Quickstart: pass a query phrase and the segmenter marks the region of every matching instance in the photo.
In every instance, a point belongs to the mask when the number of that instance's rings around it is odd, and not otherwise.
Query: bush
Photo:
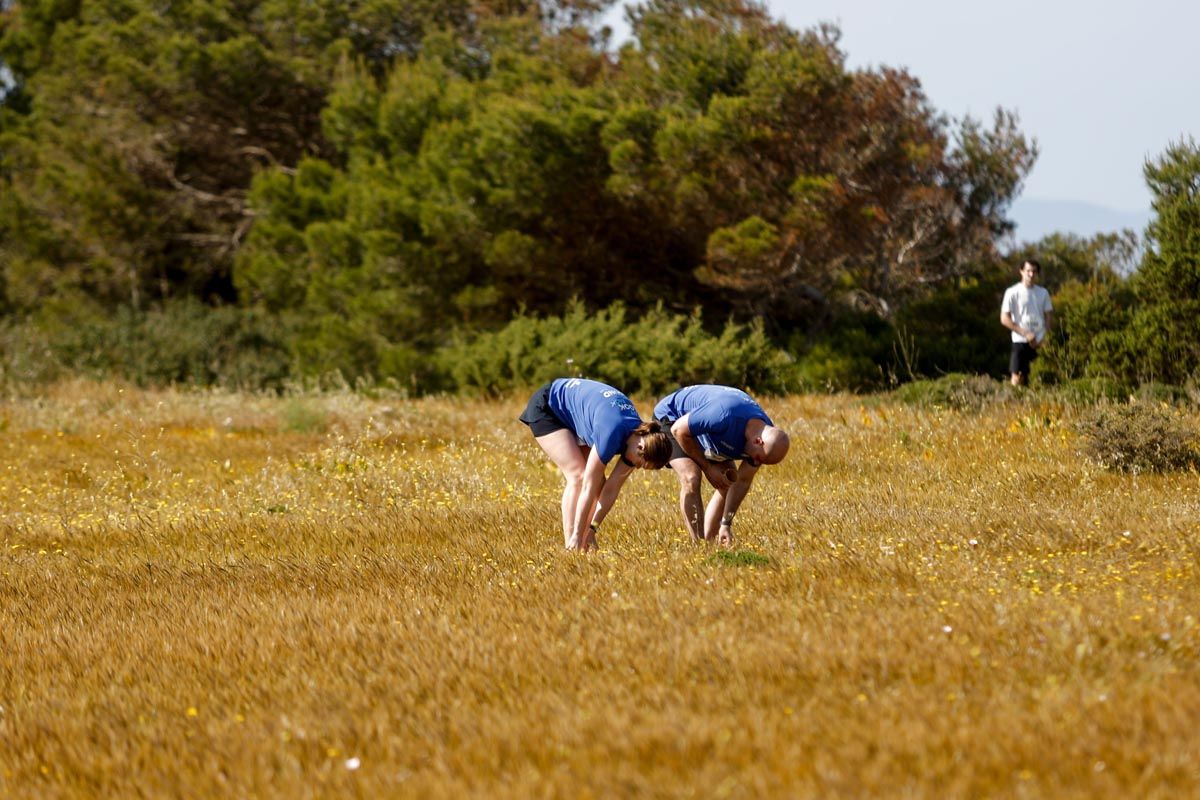
[[[840,310],[820,340],[808,343],[804,333],[795,334],[789,344],[789,350],[798,353],[795,374],[801,386],[808,389],[862,391],[877,389],[886,383],[885,365],[893,355],[891,346],[892,330],[889,323],[874,313],[848,310]]]
[[[1054,297],[1054,330],[1046,347],[1041,350],[1033,366],[1032,375],[1039,383],[1062,384],[1089,376],[1104,376],[1119,383],[1129,381],[1132,376],[1122,329],[1127,323],[1127,309],[1133,300],[1126,285],[1114,278],[1083,283],[1074,280],[1066,283]]]
[[[64,376],[67,371],[54,352],[50,338],[44,332],[29,324],[10,319],[0,320],[0,386],[28,385],[48,382]]]
[[[1194,374],[1185,384],[1183,388],[1186,395],[1191,404],[1200,408],[1200,374]]]
[[[1102,377],[1092,377],[1070,380],[1060,384],[1054,388],[1054,394],[1066,402],[1078,405],[1088,405],[1103,401],[1111,401],[1118,400],[1126,394],[1124,388],[1114,380]]]
[[[1156,382],[1147,382],[1142,384],[1137,388],[1136,395],[1137,399],[1142,402],[1171,404],[1175,405],[1184,404],[1188,401],[1188,393],[1184,387]]]
[[[188,299],[144,312],[122,307],[113,315],[82,311],[72,316],[57,316],[6,323],[0,337],[17,346],[7,347],[0,370],[5,380],[35,383],[74,373],[126,379],[139,385],[218,385],[233,389],[279,389],[290,375],[291,357],[286,345],[287,336],[274,319],[260,312],[232,307],[209,307]]]
[[[939,288],[929,296],[913,301],[898,310],[894,319],[897,337],[907,338],[905,363],[899,364],[901,377],[926,376],[959,373],[999,376],[1006,373],[1011,340],[1010,332],[999,324],[999,307],[1005,288],[1013,282],[1016,273],[1006,267],[980,267],[977,275],[962,278]]]
[[[930,407],[939,406],[972,411],[1013,399],[1017,392],[1007,381],[999,381],[984,375],[970,375],[958,373],[952,373],[933,380],[919,380],[900,386],[895,393],[896,399],[906,404]]]
[[[1084,441],[1084,453],[1089,459],[1107,469],[1132,473],[1183,470],[1200,466],[1200,437],[1195,428],[1180,412],[1165,404],[1136,402],[1126,405],[1100,405],[1076,426]]]
[[[561,376],[584,376],[612,384],[626,392],[658,395],[690,383],[721,383],[771,393],[787,391],[791,365],[788,355],[771,345],[760,325],[727,324],[718,336],[704,330],[698,313],[691,316],[671,314],[658,307],[636,321],[627,321],[625,307],[619,303],[590,316],[578,302],[563,316],[540,318],[521,314],[503,328],[443,350],[438,354],[442,368],[459,391],[494,395],[539,384]]]

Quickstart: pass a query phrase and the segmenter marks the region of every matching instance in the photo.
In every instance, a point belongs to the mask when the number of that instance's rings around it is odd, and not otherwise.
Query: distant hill
[[[1013,205],[1010,216],[1017,224],[1015,239],[1020,242],[1034,242],[1052,233],[1071,233],[1085,238],[1100,233],[1112,233],[1127,228],[1134,230],[1141,239],[1152,214],[1148,208],[1143,211],[1120,210],[1073,200],[1052,200],[1036,198],[1019,198]]]

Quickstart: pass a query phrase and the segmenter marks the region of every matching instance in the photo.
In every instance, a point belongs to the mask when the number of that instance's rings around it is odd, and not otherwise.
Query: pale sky
[[[997,105],[1018,112],[1022,132],[1038,140],[1040,155],[1021,195],[1026,200],[1074,201],[1120,211],[1149,213],[1149,194],[1142,175],[1143,162],[1187,134],[1200,139],[1200,0],[1147,0],[1109,4],[1076,0],[1014,0],[986,3],[963,0],[768,0],[768,9],[795,29],[807,29],[822,21],[836,22],[842,30],[841,46],[852,69],[882,65],[905,68],[920,80],[935,109],[958,119],[967,114],[989,123]],[[628,35],[624,22],[613,25],[619,35]]]

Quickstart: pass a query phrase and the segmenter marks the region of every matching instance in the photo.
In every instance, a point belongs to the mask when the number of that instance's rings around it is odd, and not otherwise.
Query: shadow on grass
[[[769,557],[749,550],[720,550],[709,557],[708,562],[715,565],[740,567],[744,566],[755,567],[770,566],[772,562]]]

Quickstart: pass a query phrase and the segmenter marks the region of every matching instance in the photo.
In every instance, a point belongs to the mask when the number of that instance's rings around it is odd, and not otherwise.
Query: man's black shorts
[[[570,428],[561,419],[556,416],[549,406],[547,397],[552,383],[547,383],[533,394],[519,420],[530,427],[531,431],[535,437],[540,437],[558,430]]]
[[[667,436],[670,442],[672,450],[668,463],[680,458],[690,458],[679,444],[673,435],[671,428],[672,422],[665,417],[658,419],[663,431]]]
[[[1028,376],[1031,362],[1036,359],[1038,354],[1036,349],[1026,342],[1013,342],[1010,358],[1010,373]]]

